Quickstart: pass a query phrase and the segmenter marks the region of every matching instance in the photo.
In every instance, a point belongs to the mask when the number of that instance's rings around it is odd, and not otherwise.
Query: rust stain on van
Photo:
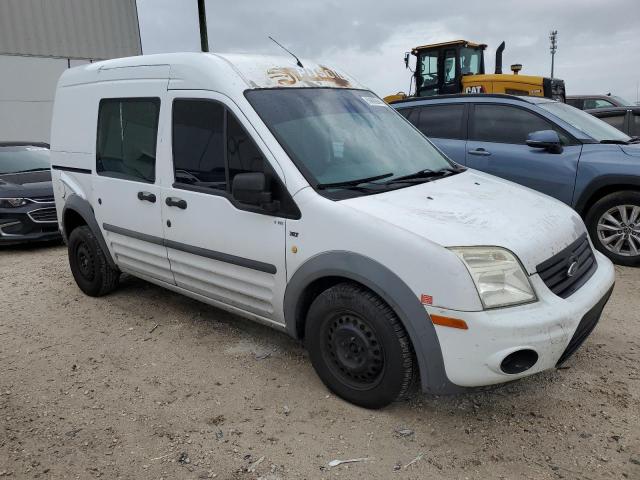
[[[277,67],[267,70],[267,74],[269,78],[275,81],[282,86],[292,86],[299,82],[320,83],[331,83],[339,87],[349,87],[350,84],[348,80],[335,71],[324,66],[317,68],[305,68],[283,67]]]

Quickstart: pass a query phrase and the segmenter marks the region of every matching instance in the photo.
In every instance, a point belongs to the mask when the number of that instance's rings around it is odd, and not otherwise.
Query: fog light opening
[[[507,374],[517,374],[525,372],[535,365],[538,359],[538,354],[534,350],[528,349],[522,349],[514,352],[506,356],[501,363],[500,367],[502,371]]]

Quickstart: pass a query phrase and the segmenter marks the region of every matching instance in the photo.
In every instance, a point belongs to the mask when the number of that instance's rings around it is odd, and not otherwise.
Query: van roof
[[[103,61],[85,65],[67,70],[61,78],[59,86],[68,86],[114,80],[123,80],[141,78],[169,78],[169,89],[219,89],[215,86],[240,82],[245,85],[242,89],[302,87],[349,88],[366,88],[352,77],[336,69],[305,59],[300,59],[305,68],[300,68],[293,57],[245,54],[227,54],[186,52],[136,56]]]

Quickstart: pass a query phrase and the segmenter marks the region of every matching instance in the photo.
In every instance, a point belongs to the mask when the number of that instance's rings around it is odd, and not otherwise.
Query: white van
[[[615,283],[612,262],[592,248],[582,220],[566,205],[524,187],[453,164],[399,114],[348,75],[310,61],[279,57],[185,53],[127,58],[91,64],[66,71],[60,79],[55,100],[51,144],[52,170],[59,222],[68,244],[70,268],[82,292],[97,297],[115,289],[121,271],[281,330],[304,342],[316,371],[327,386],[344,399],[369,408],[379,408],[405,395],[416,380],[424,391],[439,394],[504,382],[552,368],[570,356],[593,330]]]

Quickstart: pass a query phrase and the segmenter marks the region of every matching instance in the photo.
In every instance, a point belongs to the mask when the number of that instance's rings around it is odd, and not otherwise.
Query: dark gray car
[[[48,145],[39,143],[0,143],[0,245],[39,241],[55,240],[61,238],[58,225],[52,187]]]
[[[604,95],[575,95],[566,97],[566,103],[576,108],[583,110],[624,106],[628,106],[632,105],[631,103],[621,97],[609,94]]]
[[[626,134],[632,137],[640,137],[640,106],[634,107],[624,107],[606,108],[587,110],[587,112],[609,124]]]

